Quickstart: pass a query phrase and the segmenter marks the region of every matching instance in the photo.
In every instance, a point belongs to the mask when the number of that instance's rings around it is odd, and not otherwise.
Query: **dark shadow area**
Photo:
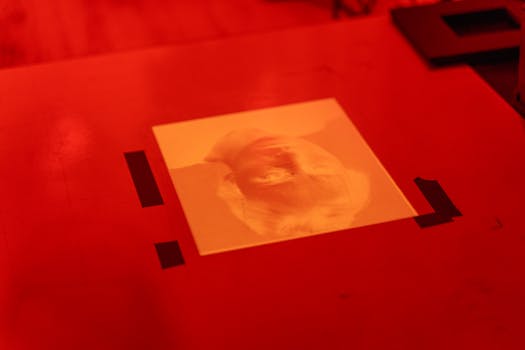
[[[505,8],[498,8],[496,9],[441,16],[447,25],[458,35],[461,36],[475,35],[500,31],[511,30],[515,30],[520,28],[518,23]]]

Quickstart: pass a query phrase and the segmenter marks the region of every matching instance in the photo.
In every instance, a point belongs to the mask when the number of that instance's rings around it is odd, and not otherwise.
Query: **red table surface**
[[[525,190],[525,121],[466,66],[435,70],[428,68],[387,18],[375,18],[235,38],[195,45],[164,48],[0,71],[0,160],[2,165],[0,193],[0,349],[475,349],[523,349],[525,345],[525,225],[523,221]],[[421,214],[432,211],[412,180],[417,176],[438,180],[464,215],[451,223],[423,229],[410,219],[207,256],[199,256],[151,129],[153,125],[316,99],[335,96],[407,197]],[[142,209],[122,153],[145,149],[166,204]],[[187,264],[162,271],[153,243],[178,239]]]

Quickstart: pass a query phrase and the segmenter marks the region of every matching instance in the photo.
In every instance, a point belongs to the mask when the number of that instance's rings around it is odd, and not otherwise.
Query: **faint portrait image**
[[[153,130],[199,252],[204,255],[343,230],[415,216],[415,211],[351,121],[334,98],[211,117],[194,119],[155,126]]]
[[[274,134],[258,129],[241,129],[230,132],[219,140],[204,160],[211,162],[222,162],[231,170],[219,184],[218,194],[227,204],[234,215],[259,235],[282,237],[342,229],[350,226],[357,212],[365,206],[369,196],[369,184],[366,175],[346,168],[336,157],[317,145],[304,139]]]

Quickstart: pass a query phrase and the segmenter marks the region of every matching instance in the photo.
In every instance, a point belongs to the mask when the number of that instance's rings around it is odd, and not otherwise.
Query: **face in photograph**
[[[302,235],[350,227],[355,216],[367,203],[369,194],[369,182],[365,175],[347,168],[333,155],[321,147],[302,138],[276,134],[257,129],[240,129],[231,132],[219,139],[206,158],[210,162],[222,162],[232,171],[224,178],[218,189],[218,194],[228,205],[233,214],[259,235],[284,237]]]

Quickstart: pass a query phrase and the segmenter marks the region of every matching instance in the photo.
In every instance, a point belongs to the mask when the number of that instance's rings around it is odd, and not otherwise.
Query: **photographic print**
[[[353,228],[416,216],[416,212],[335,99],[325,99],[307,102],[154,126],[153,130],[189,224],[200,254],[204,255]]]

